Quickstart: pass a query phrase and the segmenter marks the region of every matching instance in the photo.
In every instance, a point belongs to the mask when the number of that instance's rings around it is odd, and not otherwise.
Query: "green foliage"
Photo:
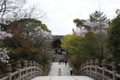
[[[98,21],[104,22],[108,22],[106,15],[103,15],[103,12],[97,11],[95,11],[95,12],[89,15],[89,21],[92,22],[100,22]]]
[[[25,26],[32,27],[30,26],[35,27],[36,27],[40,26],[41,28],[42,29],[48,32],[51,32],[44,23],[43,25],[42,22],[38,20],[29,18],[27,19],[22,19],[18,21],[16,21],[21,23],[28,24]]]
[[[10,48],[11,49],[10,54],[9,53],[11,59],[14,60],[14,59],[17,60],[21,60],[19,61],[26,60],[31,60],[40,62],[43,51],[42,47],[40,46],[43,46],[43,42],[44,40],[42,32],[40,32],[41,29],[45,30],[45,29],[49,31],[47,28],[48,27],[44,24],[41,23],[41,21],[33,19],[20,19],[22,20],[15,21],[9,24],[7,30],[8,31],[14,35],[10,38],[6,38],[3,42],[4,42],[4,46],[6,46]],[[43,24],[45,27],[44,29]]]
[[[73,21],[76,25],[77,27],[82,28],[82,26],[81,26],[83,22],[87,21],[85,20],[81,19],[83,20],[78,19],[74,19]]]
[[[50,68],[51,60],[48,60],[44,66],[43,69],[45,71],[49,70],[47,69]]]
[[[98,52],[99,46],[98,47],[99,43],[98,40],[96,36],[93,32],[88,31],[84,37],[81,41],[81,44],[80,42],[79,46],[76,51],[77,55],[81,58],[81,61],[84,61],[89,60],[93,58],[99,58],[99,56],[100,56]]]
[[[118,62],[120,62],[120,58],[119,60],[120,56],[120,14],[118,14],[117,17],[112,20],[112,22],[111,26],[112,26],[109,31],[108,40],[107,38],[108,47],[110,51],[110,52],[113,56],[115,61],[116,60]]]
[[[51,32],[47,27],[45,24],[42,24],[41,28],[46,31],[49,32]]]
[[[82,37],[79,36],[75,34],[71,34],[73,35],[67,35],[62,38],[64,39],[61,39],[61,43],[63,43],[61,45],[62,49],[66,50],[66,52],[67,50],[70,55],[70,60],[74,66],[78,69],[78,68],[80,64],[80,59],[79,61],[80,57],[78,55],[79,51],[77,54],[76,51],[77,50],[80,43],[81,43]]]
[[[4,45],[9,47],[10,48],[11,48],[10,54],[9,55],[11,59],[19,60],[22,59],[27,59],[28,60],[33,59],[32,56],[33,58],[33,54],[37,53],[38,50],[35,48],[29,45],[29,41],[26,41],[25,38],[18,35],[19,36],[13,36],[12,38],[8,38],[4,40]]]
[[[71,62],[76,69],[79,69],[81,62],[81,60],[79,56],[75,54],[73,54],[70,59]]]
[[[63,43],[61,45],[62,49],[67,50],[65,51],[69,51],[68,52],[73,54],[76,50],[79,44],[81,37],[77,36],[79,35],[73,34],[71,35],[67,35],[62,38],[64,39],[61,39],[61,43]]]

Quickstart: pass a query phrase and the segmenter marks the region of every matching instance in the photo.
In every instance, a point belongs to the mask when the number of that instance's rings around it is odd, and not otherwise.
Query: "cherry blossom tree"
[[[107,22],[109,21],[106,16],[107,15],[103,15],[103,12],[97,11],[96,11],[92,14],[91,14],[89,19],[87,20],[80,19],[82,20],[78,19],[76,19],[75,18],[74,23],[76,23],[77,28],[79,28],[79,32],[77,29],[76,33],[78,34],[82,34],[84,36],[87,31],[91,31],[98,34],[98,36],[97,36],[99,40],[100,44],[100,51],[102,55],[102,60],[104,57],[104,43],[105,39],[107,36],[109,26]]]
[[[8,52],[6,48],[0,48],[0,61],[4,63],[8,63],[8,59],[10,59],[9,55],[8,57],[9,50]]]
[[[0,48],[0,61],[4,63],[8,63],[8,59],[10,59],[9,55],[8,57],[9,52],[6,48],[2,47],[4,48]],[[12,34],[8,33],[4,31],[0,31],[0,39],[1,41],[5,39],[7,37],[12,37]],[[2,42],[1,43],[2,45]]]

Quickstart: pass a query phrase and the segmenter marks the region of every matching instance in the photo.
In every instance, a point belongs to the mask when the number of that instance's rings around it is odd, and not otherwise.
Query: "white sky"
[[[48,20],[44,21],[43,24],[44,22],[47,26],[49,30],[50,29],[51,30],[53,35],[64,35],[71,34],[73,28],[76,29],[76,27],[74,23],[73,24],[73,20],[77,18],[82,19],[88,19],[90,14],[95,12],[95,10],[99,10],[100,9],[102,13],[103,11],[105,15],[106,14],[107,17],[111,19],[115,17],[116,15],[115,13],[116,9],[120,9],[120,0],[28,0],[29,2],[29,4],[33,4],[35,5],[44,11],[47,15]]]

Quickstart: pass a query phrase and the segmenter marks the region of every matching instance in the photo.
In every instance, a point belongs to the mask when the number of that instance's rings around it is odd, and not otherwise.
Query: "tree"
[[[79,44],[81,37],[77,36],[79,35],[73,34],[71,35],[67,35],[62,38],[64,39],[61,39],[61,44],[62,42],[61,46],[62,48],[72,54],[74,54],[74,53],[76,50]]]
[[[84,21],[77,19],[74,20],[77,22],[77,26],[83,27],[79,30],[81,32],[85,32],[89,31],[89,30],[93,32],[98,34],[98,38],[100,42],[100,51],[103,59],[104,57],[104,46],[105,42],[104,44],[105,41],[104,41],[107,36],[107,31],[109,27],[108,22],[107,24],[108,20],[107,18],[105,14],[104,16],[103,13],[104,12],[96,11],[92,14],[91,14],[89,19],[87,20],[89,21]],[[85,31],[86,29],[87,31]],[[76,32],[78,33],[78,31]]]
[[[25,5],[25,0],[0,0],[0,16],[1,20],[6,14],[13,12],[17,9],[23,6],[24,3]]]
[[[95,11],[95,12],[89,15],[89,21],[92,22],[101,22],[99,21],[104,22],[108,22],[108,20],[106,16],[106,15],[103,14],[103,12],[97,11]]]
[[[12,37],[12,34],[8,33],[4,31],[0,31],[0,47],[1,47],[0,50],[0,61],[4,63],[8,63],[8,59],[10,59],[9,55],[8,57],[9,50],[6,50],[8,49],[4,46],[3,45],[3,40],[8,37]],[[1,46],[1,45],[2,45],[3,46]]]
[[[78,19],[74,19],[73,22],[77,25],[75,26],[81,29],[82,29],[83,25],[82,27],[83,22],[87,21],[82,19],[81,20],[77,18]]]
[[[116,17],[116,18],[113,19],[111,24],[111,28],[110,28],[107,41],[108,45],[108,48],[111,54],[112,54],[115,61],[120,62],[120,58],[119,60],[120,56],[120,43],[119,45],[120,41],[120,14],[118,13]]]
[[[14,19],[13,20],[27,19],[29,18],[34,19],[38,19],[42,21],[43,20],[47,18],[46,13],[44,12],[40,9],[38,8],[40,7],[34,6],[29,5],[31,6],[27,7],[24,7],[20,8],[13,12],[11,16],[13,17],[10,17]],[[27,3],[27,5],[28,5],[28,4]]]
[[[90,31],[88,31],[83,38],[80,43],[79,46],[76,51],[77,56],[81,59],[82,63],[83,62],[87,60],[89,60],[93,58],[99,58],[100,60],[100,55],[98,49],[99,51],[99,42],[96,36],[96,34]]]
[[[5,31],[7,26],[10,22],[10,21],[14,19],[11,18],[12,15],[10,15],[14,13],[14,12],[22,7],[23,7],[23,5],[27,2],[24,0],[0,0],[0,29],[3,31]]]
[[[16,59],[22,60],[26,59],[28,60],[32,60],[36,61],[41,62],[43,57],[44,57],[44,60],[48,60],[49,58],[48,59],[46,55],[42,55],[44,54],[43,50],[44,52],[44,48],[43,46],[45,41],[47,40],[51,40],[51,36],[50,31],[47,27],[46,25],[44,29],[44,27],[41,21],[34,19],[23,19],[19,20],[12,22],[9,25],[7,29],[7,31],[14,35],[12,38],[4,40],[5,47],[6,46],[7,46],[13,49],[11,50],[10,55],[12,60],[18,60]],[[45,48],[49,46],[49,45],[45,47]]]
[[[40,9],[38,8],[40,7],[34,6],[31,7],[31,5],[27,7],[27,5],[25,5],[26,1],[27,0],[1,0],[0,3],[0,18],[1,16],[0,21],[0,26],[1,30],[5,30],[7,26],[5,25],[7,25],[11,22],[27,18],[28,20],[28,18],[31,19],[29,18],[34,19],[38,19],[42,21],[43,20],[47,18],[46,15],[47,14]]]
[[[72,33],[74,34],[64,36],[61,40],[61,48],[69,53],[70,59],[70,60],[77,69],[79,66],[79,61],[80,61],[78,56],[77,53],[75,53],[78,48],[79,45],[82,38],[83,37],[78,36],[76,33]]]
[[[108,34],[107,33],[106,31],[108,27],[109,27],[107,23],[108,21],[107,17],[105,16],[107,15],[103,15],[103,12],[97,11],[95,11],[95,12],[91,14],[87,22],[87,20],[80,19],[82,20],[78,19],[74,19],[74,23],[76,23],[76,26],[81,29],[84,29],[92,31],[96,33],[104,34]]]

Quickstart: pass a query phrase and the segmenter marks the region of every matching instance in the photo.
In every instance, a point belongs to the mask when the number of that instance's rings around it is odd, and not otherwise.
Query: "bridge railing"
[[[1,79],[0,80],[29,80],[33,78],[34,77],[39,76],[44,74],[44,73],[41,66],[39,66],[41,65],[34,61],[29,61],[29,64],[26,60],[25,62],[24,60],[23,67],[22,69],[21,63],[19,60],[16,65],[17,69],[18,70],[12,73],[12,68],[11,64],[7,64],[6,67],[6,76]]]
[[[94,62],[93,60],[88,61],[85,63],[81,65],[79,72],[81,75],[85,75],[90,76],[97,79],[98,80],[120,80],[120,74],[118,74],[118,67],[116,62],[113,62],[112,67],[112,71],[108,70],[107,67],[107,61],[105,60],[102,61],[102,67],[99,66],[99,61],[97,58]]]

